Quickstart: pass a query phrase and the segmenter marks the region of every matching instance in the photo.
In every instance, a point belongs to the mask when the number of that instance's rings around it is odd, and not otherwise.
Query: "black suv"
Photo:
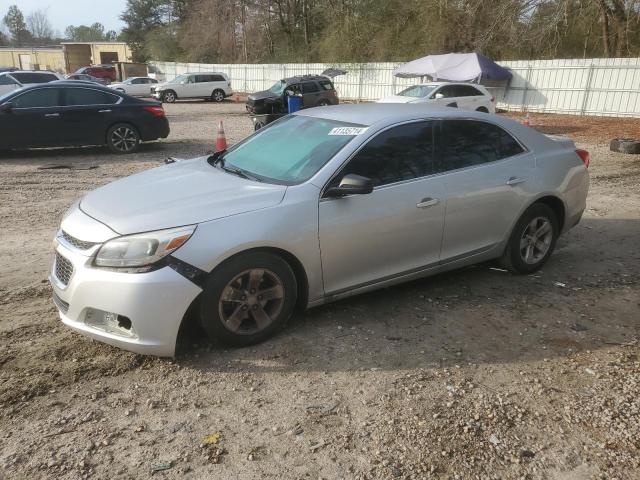
[[[308,75],[286,78],[275,83],[270,89],[249,95],[246,106],[248,113],[255,114],[286,113],[287,109],[286,96],[291,95],[301,95],[303,100],[302,108],[330,105],[337,105],[339,100],[332,81],[326,74],[321,75]]]

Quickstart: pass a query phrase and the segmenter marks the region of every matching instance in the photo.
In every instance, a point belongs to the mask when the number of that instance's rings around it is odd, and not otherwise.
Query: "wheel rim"
[[[121,126],[114,130],[112,134],[111,141],[113,147],[119,151],[124,152],[128,152],[134,149],[138,141],[136,133],[130,128],[125,126]]]
[[[174,95],[171,93],[166,93],[165,96],[165,100],[168,102],[173,102],[175,99]]]
[[[232,332],[241,335],[250,335],[263,331],[271,325],[281,313],[284,304],[285,294],[284,285],[278,276],[271,270],[259,268],[244,271],[232,279],[225,287],[219,301],[219,315],[225,327]]]
[[[528,224],[523,233],[520,242],[520,252],[522,260],[528,264],[535,264],[541,261],[549,251],[553,237],[553,227],[549,219],[545,217],[536,217]]]
[[[223,96],[221,92],[215,92],[214,95],[214,100],[219,102],[223,100]]]

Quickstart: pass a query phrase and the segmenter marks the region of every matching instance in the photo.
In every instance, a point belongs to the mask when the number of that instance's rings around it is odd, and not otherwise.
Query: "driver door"
[[[457,90],[456,85],[444,85],[431,95],[435,99],[435,103],[442,106],[459,107],[458,103],[459,99],[457,96]]]
[[[374,185],[373,193],[333,198],[321,198],[319,205],[319,232],[325,294],[330,295],[416,272],[439,263],[444,217],[444,191],[441,180],[434,174],[434,122],[418,121],[392,127],[378,134],[360,149],[331,181],[329,187],[337,185],[346,174],[355,174],[370,178]]]

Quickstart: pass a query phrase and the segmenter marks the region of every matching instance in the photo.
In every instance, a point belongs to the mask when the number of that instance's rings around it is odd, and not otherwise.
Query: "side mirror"
[[[10,113],[12,110],[13,106],[11,102],[8,102],[1,105],[0,106],[0,112],[5,113]]]
[[[370,194],[373,190],[373,183],[371,179],[355,174],[346,174],[341,180],[338,186],[329,188],[325,193],[324,197],[333,198],[342,197],[347,195]]]
[[[435,99],[440,99],[444,98],[444,95],[441,93],[436,93],[434,96]]]

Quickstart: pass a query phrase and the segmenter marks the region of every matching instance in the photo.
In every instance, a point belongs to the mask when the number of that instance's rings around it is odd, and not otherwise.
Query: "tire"
[[[489,110],[485,107],[478,107],[476,110],[476,111],[484,113],[489,113]]]
[[[323,99],[316,105],[320,107],[325,106],[329,106],[330,104],[329,100]]]
[[[509,239],[507,246],[500,262],[503,267],[515,273],[524,274],[529,274],[538,270],[546,263],[553,251],[559,234],[559,226],[556,214],[549,206],[539,203],[535,203],[525,211],[516,224]],[[539,234],[535,237],[530,234],[536,231],[543,231],[545,235]],[[546,225],[546,230],[541,230]]]
[[[106,138],[107,145],[112,152],[118,154],[128,154],[133,153],[138,149],[140,142],[140,136],[136,128],[130,124],[122,123],[118,123],[109,128]]]
[[[168,91],[163,92],[161,96],[162,102],[169,103],[173,103],[176,101],[177,97],[176,93],[172,90],[168,90]]]
[[[640,141],[631,139],[615,139],[610,142],[610,150],[616,152],[624,153],[629,154],[640,154]]]
[[[265,126],[262,122],[258,121],[254,123],[254,131],[257,131]]]
[[[216,102],[219,103],[225,100],[225,95],[224,91],[220,89],[217,89],[212,92],[211,96],[211,100]]]
[[[200,323],[210,338],[228,345],[240,347],[258,343],[273,335],[284,327],[294,311],[297,299],[297,285],[295,276],[289,264],[280,257],[269,253],[259,252],[251,252],[235,256],[225,262],[212,272],[203,291],[200,309]],[[274,297],[265,301],[259,292],[267,292]]]

